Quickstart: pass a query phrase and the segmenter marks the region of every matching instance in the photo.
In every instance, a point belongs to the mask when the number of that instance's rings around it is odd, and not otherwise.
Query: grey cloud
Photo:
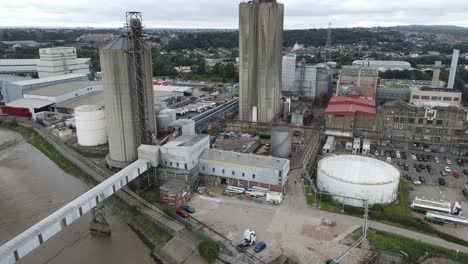
[[[0,16],[0,26],[64,26],[120,27],[124,21],[124,12],[128,10],[138,10],[143,12],[144,22],[147,27],[180,27],[225,28],[237,28],[238,22],[238,0],[91,0],[16,0],[0,4],[0,10],[4,15]],[[366,26],[381,26],[405,24],[452,24],[462,26],[468,26],[468,22],[466,18],[468,7],[468,0],[448,0],[442,1],[422,0],[284,0],[285,8],[285,28],[309,28],[326,27],[329,20],[335,27]]]

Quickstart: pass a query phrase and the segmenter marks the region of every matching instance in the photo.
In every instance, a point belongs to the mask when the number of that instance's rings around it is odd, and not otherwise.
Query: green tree
[[[235,78],[236,76],[236,67],[231,63],[227,63],[224,68],[224,75],[222,75],[226,78]]]
[[[162,69],[161,75],[164,76],[177,76],[177,71],[170,65],[164,65]]]
[[[223,76],[224,71],[224,67],[223,64],[219,63],[216,63],[213,67],[211,71],[213,75],[222,76]]]
[[[216,259],[219,253],[219,245],[214,241],[209,239],[205,239],[200,242],[198,246],[198,250],[201,256],[209,263],[213,263]]]
[[[169,216],[175,218],[176,216],[176,208],[175,206],[167,205],[163,207],[163,211]]]

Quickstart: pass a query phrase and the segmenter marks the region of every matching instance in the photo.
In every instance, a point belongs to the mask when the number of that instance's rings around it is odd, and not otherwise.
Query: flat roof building
[[[161,164],[166,167],[187,170],[191,170],[198,165],[199,161],[199,157],[202,151],[209,148],[209,136],[205,135],[182,135],[160,147]]]
[[[103,89],[102,83],[99,81],[79,81],[77,82],[72,82],[56,84],[51,85],[29,90],[23,93],[23,98],[29,98],[42,99],[51,101],[55,103],[59,103],[96,91],[102,91]]]
[[[422,87],[420,88],[411,88],[410,93],[410,103],[417,104],[425,103],[453,105],[461,105],[462,93],[454,89],[440,88]]]
[[[373,60],[356,60],[352,62],[353,67],[354,66],[358,66],[370,68],[375,69],[379,71],[396,70],[412,70],[411,64],[409,62],[403,61],[395,61]]]
[[[55,76],[44,78],[38,79],[34,79],[7,83],[6,85],[2,90],[2,94],[4,97],[4,101],[8,102],[16,100],[23,98],[23,94],[24,92],[43,87],[58,84],[60,84],[81,81],[87,81],[88,79],[87,75],[81,74],[69,74],[65,75]]]
[[[265,156],[212,149],[205,149],[201,155],[199,169],[200,173],[211,178],[219,179],[218,183],[226,182],[227,184],[246,188],[256,186],[266,188],[272,191],[283,192],[287,181],[290,167],[290,163],[289,159],[278,158],[269,156]]]

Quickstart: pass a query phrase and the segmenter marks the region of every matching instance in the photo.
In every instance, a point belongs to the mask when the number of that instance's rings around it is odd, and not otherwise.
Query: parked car
[[[264,242],[260,242],[255,246],[254,251],[254,252],[258,253],[264,249],[266,248],[266,243]]]
[[[434,174],[434,170],[431,168],[429,169],[428,170],[429,175],[430,174]]]
[[[385,155],[385,151],[383,149],[380,151],[380,155],[383,156]]]
[[[418,172],[422,172],[421,168],[419,167],[417,167],[416,170]]]
[[[468,176],[468,170],[463,170],[463,174]]]
[[[404,171],[409,171],[409,166],[406,164],[404,164]]]
[[[431,165],[427,164],[429,165],[426,165],[426,167],[428,170],[432,169]]]
[[[452,163],[450,159],[446,158],[445,160],[447,165],[451,165]]]
[[[459,178],[459,174],[456,170],[455,172],[454,170],[453,175],[455,178]]]
[[[438,164],[440,163],[439,159],[435,159],[434,157],[434,161],[437,165]]]
[[[417,159],[417,157],[413,154],[410,155],[411,159],[416,161]]]
[[[447,177],[447,171],[446,173],[443,169],[442,171],[441,169],[440,174],[445,177],[446,175]]]
[[[439,185],[445,185],[446,183],[444,179],[442,178],[438,178],[438,181]]]
[[[419,176],[418,178],[421,183],[425,183],[426,181],[424,177],[423,176]]]
[[[398,166],[403,166],[403,162],[400,161],[398,162],[397,163]]]
[[[447,166],[443,169],[447,172],[451,172],[451,169]]]
[[[196,210],[194,210],[196,209],[187,205],[184,205],[180,207],[180,208],[189,213],[195,213]]]
[[[180,216],[184,218],[189,218],[190,216],[188,213],[181,208],[178,208],[176,211],[176,213]]]
[[[427,167],[423,164],[419,164],[419,168],[421,169],[425,169]]]
[[[374,153],[375,156],[379,156],[379,153],[377,149]]]

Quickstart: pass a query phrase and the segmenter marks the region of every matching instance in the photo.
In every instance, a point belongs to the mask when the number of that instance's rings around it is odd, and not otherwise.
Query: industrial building
[[[83,74],[68,74],[66,75],[54,76],[45,78],[20,81],[7,83],[5,87],[3,88],[2,93],[5,103],[23,98],[23,93],[31,90],[43,87],[57,84],[61,84],[80,81],[87,81],[88,77]]]
[[[381,204],[388,204],[396,200],[397,196],[400,176],[399,170],[390,164],[373,158],[363,156],[351,155],[332,155],[324,158],[318,162],[317,173],[317,185],[320,190],[330,193],[335,200],[344,204],[359,207],[364,207],[363,200],[367,200],[368,205]]]
[[[102,72],[102,79],[104,90],[104,96],[106,123],[109,145],[109,155],[105,158],[110,167],[123,168],[137,159],[137,147],[142,144],[153,144],[156,137],[156,121],[154,111],[154,102],[152,79],[152,71],[151,50],[143,41],[142,35],[141,13],[129,12],[127,16],[127,33],[112,41],[100,50],[100,60]]]
[[[77,58],[76,49],[72,47],[60,47],[56,48],[48,48],[40,49],[40,59],[0,59],[0,74],[21,74],[32,75],[37,73],[40,78],[75,73],[84,74],[86,75],[90,73],[90,58]]]
[[[73,73],[78,73],[87,75],[90,73],[89,68],[89,63],[90,59],[84,60],[78,60],[76,50],[76,48],[72,47],[56,47],[52,48],[45,48],[39,49],[40,60],[37,65],[37,70],[39,78],[68,74]]]
[[[192,192],[191,185],[186,183],[184,180],[177,179],[173,179],[165,183],[159,187],[160,191],[160,204],[166,204],[174,206],[179,207],[185,204],[190,200],[192,196]]]
[[[54,104],[53,107],[56,112],[69,114],[73,114],[75,109],[80,106],[87,105],[95,105],[100,107],[104,105],[104,92],[101,88],[101,90],[92,91],[83,95],[76,97]]]
[[[282,91],[285,92],[292,92],[294,88],[295,84],[296,72],[296,54],[292,53],[291,53],[284,55],[282,59]]]
[[[444,88],[420,87],[422,88],[411,88],[410,94],[410,98],[409,102],[414,104],[427,103],[433,104],[452,105],[456,106],[461,105],[462,93],[457,90]]]
[[[101,82],[97,81],[80,81],[76,82],[73,82],[56,84],[48,86],[41,87],[36,89],[31,89],[23,92],[23,98],[28,98],[48,100],[56,103],[60,103],[64,101],[84,95],[92,92],[99,91],[103,89]]]
[[[264,1],[254,1],[244,2],[239,4],[239,57],[240,61],[239,68],[239,119],[248,121],[269,122],[281,112],[282,60],[283,30],[284,5],[278,3],[274,0]]]
[[[170,168],[186,170],[191,170],[197,166],[199,162],[199,157],[202,152],[210,147],[209,140],[209,136],[205,135],[182,135],[167,143],[160,147],[161,164],[166,167]]]
[[[409,62],[403,61],[393,61],[371,60],[356,60],[352,62],[353,67],[354,66],[361,67],[365,67],[377,70],[377,71],[398,70],[412,70],[411,64]]]
[[[340,73],[339,79],[337,83],[337,95],[344,94],[343,90],[345,90],[352,86],[365,87],[371,87],[375,90],[378,85],[379,85],[380,79],[378,75],[378,71],[375,69],[366,67],[356,66],[343,66]]]
[[[22,81],[26,80],[30,80],[32,78],[29,76],[20,76],[5,74],[0,74],[0,103],[3,102],[4,98],[3,94],[1,93],[5,90],[8,83]]]
[[[225,184],[247,188],[255,186],[266,188],[271,191],[284,192],[285,185],[287,182],[290,164],[288,159],[279,158],[264,156],[211,149],[206,149],[200,157],[200,163],[199,168],[202,180],[216,184]]]

